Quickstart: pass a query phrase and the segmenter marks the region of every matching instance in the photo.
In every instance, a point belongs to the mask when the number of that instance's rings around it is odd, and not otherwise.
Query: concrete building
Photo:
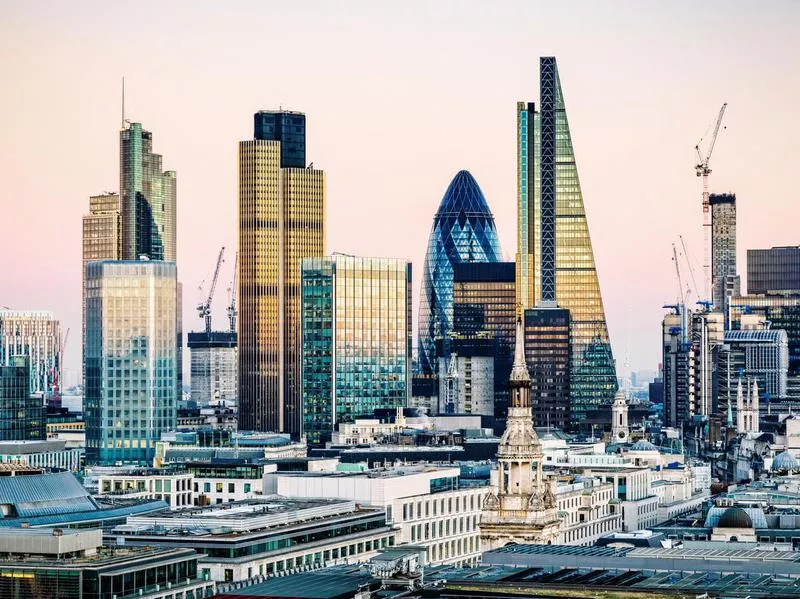
[[[101,597],[138,597],[144,599],[198,599],[211,596],[215,589],[215,583],[197,572],[198,553],[190,549],[170,548],[104,546],[100,529],[83,530],[54,528],[28,529],[0,528],[0,596],[12,598],[56,597],[60,599],[91,599]]]
[[[206,406],[215,401],[236,401],[238,396],[238,353],[236,332],[220,331],[210,332],[188,332],[188,338],[191,360],[191,399],[201,406]]]
[[[736,256],[736,194],[709,194],[709,202],[711,213],[711,262],[712,308],[727,315],[730,298],[741,295],[740,278],[737,273]]]
[[[136,463],[144,465],[151,464],[162,432],[175,428],[178,393],[176,266],[173,262],[146,261],[106,261],[89,263],[86,268],[86,285],[87,343],[84,355],[86,376],[85,405],[87,463],[94,464]]]
[[[692,315],[691,326],[691,334],[692,352],[694,364],[694,389],[690,387],[688,400],[689,416],[700,416],[709,417],[715,414],[714,382],[715,364],[713,357],[715,353],[715,348],[724,342],[724,314],[720,312],[698,312]]]
[[[362,472],[308,473],[280,473],[266,476],[274,479],[275,489],[278,494],[294,497],[334,497],[355,501],[360,504],[378,507],[385,511],[387,523],[398,529],[396,544],[412,544],[426,549],[426,562],[434,564],[449,563],[475,563],[481,551],[478,523],[482,505],[487,495],[488,489],[485,482],[461,480],[459,468],[428,465],[369,470]]]
[[[388,523],[384,510],[358,506],[355,502],[338,499],[298,499],[272,495],[248,500],[188,510],[168,511],[141,517],[130,517],[125,525],[117,526],[111,533],[112,538],[123,539],[126,546],[151,546],[191,548],[203,554],[199,563],[199,571],[209,579],[221,582],[242,581],[265,575],[278,575],[313,566],[327,566],[368,560],[380,550],[395,545],[396,532]]]
[[[472,414],[494,416],[495,412],[495,358],[488,351],[486,355],[459,355],[456,351],[452,351],[449,358],[439,357],[439,407],[436,413],[441,414]]]
[[[758,387],[757,382],[747,379],[744,392],[741,377],[737,386],[736,407],[737,433],[741,434],[745,433],[759,433],[760,429],[760,416]]]
[[[38,394],[46,399],[50,398],[61,379],[62,360],[61,351],[62,334],[60,322],[54,318],[53,313],[48,311],[30,311],[0,310],[0,366],[11,366],[16,356],[27,356],[29,360],[29,394]]]
[[[44,440],[46,419],[43,395],[31,394],[30,389],[30,360],[28,356],[18,355],[11,358],[7,364],[0,364],[0,441]]]

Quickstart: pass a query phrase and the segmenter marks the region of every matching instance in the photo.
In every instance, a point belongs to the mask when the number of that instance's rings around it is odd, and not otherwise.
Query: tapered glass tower
[[[617,389],[616,375],[589,231],[559,76],[555,58],[540,58],[540,83],[541,103],[537,111],[533,103],[517,103],[518,125],[518,301],[524,309],[554,303],[570,311],[570,402],[573,422],[580,422],[588,410],[611,404]]]
[[[493,217],[483,194],[474,178],[468,171],[462,170],[454,178],[448,187],[435,216],[429,239],[429,243],[424,265],[419,317],[419,367],[422,374],[431,375],[438,370],[438,355],[437,344],[447,343],[448,335],[452,329],[453,311],[453,264],[465,262],[499,262],[502,256]]]

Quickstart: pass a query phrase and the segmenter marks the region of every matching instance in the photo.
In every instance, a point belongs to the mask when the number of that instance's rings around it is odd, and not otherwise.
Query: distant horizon
[[[430,225],[448,184],[459,170],[468,170],[480,185],[495,219],[504,259],[513,262],[516,236],[516,101],[538,101],[538,57],[557,56],[603,300],[619,377],[632,370],[658,369],[663,305],[674,303],[677,291],[671,244],[685,237],[696,280],[702,288],[702,221],[700,180],[694,174],[694,148],[725,101],[729,110],[712,159],[711,192],[737,194],[737,263],[746,292],[746,250],[800,245],[795,225],[794,173],[800,160],[800,125],[795,106],[800,91],[799,4],[782,0],[763,7],[681,1],[651,6],[625,0],[613,3],[576,2],[568,6],[521,2],[351,3],[340,6],[317,1],[288,7],[247,1],[223,6],[211,2],[121,5],[89,1],[68,5],[56,2],[6,4],[0,10],[0,53],[7,92],[0,99],[0,189],[6,226],[0,244],[4,262],[0,307],[50,311],[72,332],[66,352],[66,384],[79,383],[81,224],[90,196],[106,190],[118,192],[121,79],[125,77],[125,117],[153,133],[153,151],[163,156],[163,169],[177,172],[178,269],[183,288],[183,332],[201,328],[195,309],[199,282],[210,277],[220,245],[227,249],[214,304],[214,323],[227,323],[224,308],[236,244],[237,141],[252,138],[252,114],[269,106],[305,112],[308,126],[307,161],[326,172],[327,251],[412,261],[415,347],[422,269]]]

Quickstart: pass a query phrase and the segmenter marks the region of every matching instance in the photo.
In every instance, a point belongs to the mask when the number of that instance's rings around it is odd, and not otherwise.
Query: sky
[[[538,57],[557,57],[608,323],[619,373],[656,367],[660,359],[660,324],[664,303],[674,303],[678,292],[671,245],[684,236],[698,286],[702,286],[702,230],[701,185],[694,173],[694,148],[726,101],[729,109],[712,158],[711,191],[737,193],[739,271],[746,274],[746,248],[799,244],[797,179],[800,131],[800,3],[585,1],[227,2],[77,2],[11,1],[0,3],[0,307],[52,310],[72,332],[66,350],[67,384],[77,382],[80,372],[81,284],[81,221],[91,195],[119,189],[120,78],[126,79],[126,117],[152,131],[154,149],[178,179],[178,270],[184,286],[184,330],[200,329],[198,284],[210,277],[220,245],[228,254],[214,304],[215,322],[222,328],[236,242],[237,196],[237,142],[252,138],[252,114],[259,109],[287,108],[307,113],[307,159],[327,173],[327,251],[412,260],[416,305],[431,220],[454,173],[465,168],[475,176],[494,214],[505,258],[513,260],[516,247],[516,101],[538,101]],[[683,279],[692,280],[683,262]]]

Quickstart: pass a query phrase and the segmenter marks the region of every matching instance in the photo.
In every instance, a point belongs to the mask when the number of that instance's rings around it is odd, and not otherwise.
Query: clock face
[[[619,431],[618,434],[619,438],[622,439],[626,436],[624,431]]]

